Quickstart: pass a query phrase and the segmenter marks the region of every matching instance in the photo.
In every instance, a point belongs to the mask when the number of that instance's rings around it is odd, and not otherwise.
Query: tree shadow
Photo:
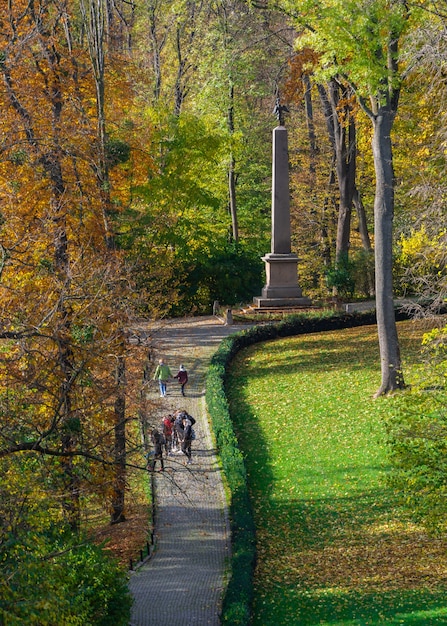
[[[445,544],[434,542],[425,536],[421,538],[421,530],[406,526],[395,514],[397,504],[391,491],[384,484],[368,489],[362,474],[386,469],[367,465],[354,467],[334,465],[333,469],[324,469],[330,483],[340,482],[346,474],[354,478],[347,495],[331,496],[290,497],[280,502],[273,492],[275,478],[274,465],[278,460],[271,457],[269,446],[255,414],[238,395],[238,412],[233,411],[234,425],[246,463],[250,494],[257,526],[257,569],[255,584],[254,626],[334,624],[344,625],[407,624],[418,626],[425,624],[447,624],[447,574],[430,569],[430,564],[445,553]],[[317,470],[300,468],[299,478],[306,486],[313,483]]]

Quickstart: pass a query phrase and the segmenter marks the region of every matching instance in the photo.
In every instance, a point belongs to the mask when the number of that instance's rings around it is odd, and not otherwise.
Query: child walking
[[[181,387],[181,392],[182,396],[185,396],[185,385],[187,384],[188,380],[188,374],[186,370],[183,365],[184,364],[180,364],[178,373],[175,377],[178,381]]]

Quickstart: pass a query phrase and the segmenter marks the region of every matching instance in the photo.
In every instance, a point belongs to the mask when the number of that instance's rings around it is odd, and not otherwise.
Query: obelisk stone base
[[[297,273],[298,258],[294,253],[284,254],[277,254],[271,253],[263,257],[265,264],[267,281],[262,291],[261,297],[254,297],[254,303],[260,308],[291,307],[305,307],[311,305],[311,301],[308,297],[303,297],[301,289],[298,284]]]

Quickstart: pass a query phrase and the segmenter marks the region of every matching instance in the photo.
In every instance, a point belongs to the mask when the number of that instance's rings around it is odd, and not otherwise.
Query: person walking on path
[[[151,431],[151,440],[154,447],[152,456],[148,464],[149,471],[154,472],[155,468],[156,461],[159,460],[162,468],[158,471],[164,471],[163,451],[164,437],[156,428]]]
[[[154,380],[158,380],[160,391],[160,397],[165,397],[167,392],[167,383],[170,378],[173,378],[170,368],[164,362],[161,358],[157,367],[154,374]]]
[[[185,396],[185,385],[187,384],[188,380],[188,374],[186,370],[183,365],[184,364],[180,364],[178,373],[175,377],[178,381],[181,387],[181,392],[182,396]]]
[[[174,414],[175,419],[174,424],[174,431],[173,448],[175,448],[177,452],[181,453],[181,448],[183,441],[184,437],[183,416],[183,411],[176,411]]]
[[[192,455],[191,448],[193,437],[192,423],[191,418],[190,420],[188,416],[183,418],[183,433],[182,452],[186,455],[187,459],[186,463],[191,465],[192,461]]]
[[[174,421],[174,417],[170,414],[164,418],[162,424],[164,440],[165,440],[164,445],[166,457],[172,454],[173,433]]]

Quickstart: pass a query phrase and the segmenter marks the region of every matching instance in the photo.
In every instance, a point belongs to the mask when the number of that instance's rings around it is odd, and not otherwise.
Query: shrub
[[[183,309],[187,311],[196,307],[201,313],[209,313],[213,302],[217,301],[224,305],[233,306],[239,303],[248,301],[261,291],[263,282],[263,264],[258,254],[246,249],[240,245],[232,243],[225,246],[221,249],[212,250],[206,255],[199,257],[190,265],[188,274],[183,277],[180,293]],[[182,266],[182,261],[178,258],[178,264]]]
[[[130,616],[131,598],[127,585],[126,575],[115,561],[102,548],[86,541],[75,543],[73,537],[54,528],[44,533],[28,533],[21,536],[20,541],[11,535],[0,553],[2,579],[0,586],[0,622],[10,626],[22,624],[35,624],[39,626],[65,625],[78,626],[127,626]]]
[[[355,288],[354,271],[354,266],[347,256],[342,258],[333,266],[326,271],[326,282],[329,289],[334,289],[339,296],[346,297],[352,297]]]
[[[445,531],[447,511],[447,396],[445,383],[447,371],[447,327],[434,329],[424,335],[423,342],[426,363],[419,382],[399,397],[398,409],[388,420],[389,441],[393,471],[390,475],[390,483],[400,494],[414,517],[425,525],[428,530],[434,533]]]

